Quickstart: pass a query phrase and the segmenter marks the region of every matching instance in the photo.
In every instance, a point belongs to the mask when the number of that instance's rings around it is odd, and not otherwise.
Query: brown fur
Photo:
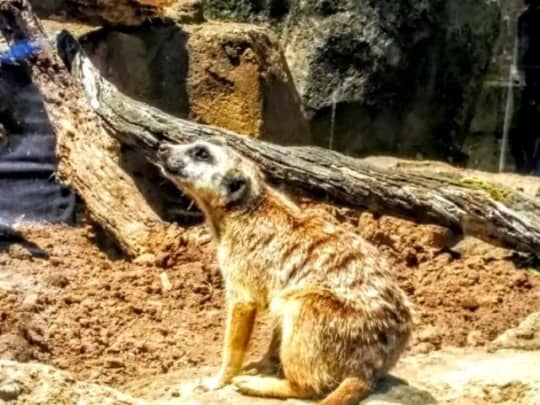
[[[327,405],[353,403],[368,394],[374,383],[395,364],[405,346],[411,331],[411,313],[406,296],[389,277],[387,264],[375,247],[354,233],[320,218],[305,214],[285,196],[268,186],[258,168],[252,162],[223,146],[198,141],[197,145],[206,145],[218,158],[204,169],[214,172],[210,177],[186,157],[186,146],[169,148],[162,152],[164,172],[180,160],[188,173],[181,179],[169,174],[178,186],[195,198],[205,213],[218,245],[218,260],[225,283],[228,314],[222,368],[211,387],[217,388],[232,381],[241,392],[253,395],[286,398],[307,398],[330,394],[322,403]],[[284,378],[238,376],[257,312],[268,311],[275,319],[277,331],[274,347],[278,347]],[[220,179],[232,170],[246,180],[248,186],[242,197],[232,203],[225,204],[219,190]]]

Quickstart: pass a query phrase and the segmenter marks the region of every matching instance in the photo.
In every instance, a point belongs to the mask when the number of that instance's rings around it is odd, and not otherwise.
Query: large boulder
[[[158,24],[141,26],[135,29],[102,29],[87,35],[81,39],[82,44],[99,70],[124,93],[179,117],[193,119],[201,123],[216,125],[241,133],[284,144],[305,144],[310,142],[309,127],[302,110],[301,103],[279,44],[270,31],[257,25],[234,23],[206,23],[180,26]]]
[[[449,349],[425,354],[404,357],[398,364],[395,372],[399,377],[404,378],[417,387],[428,391],[442,404],[470,404],[481,405],[504,404],[512,405],[525,404],[536,405],[540,404],[540,351],[501,351],[494,353],[487,353],[482,349]]]
[[[540,312],[537,312],[530,315],[516,327],[506,331],[494,340],[491,344],[491,349],[495,350],[502,349],[534,350],[539,351],[540,349]]]
[[[228,19],[271,22],[279,33],[293,77],[303,101],[311,117],[311,127],[320,145],[327,146],[332,143],[339,149],[358,154],[382,152],[412,155],[418,154],[455,159],[462,157],[459,151],[468,127],[483,75],[489,62],[500,23],[499,2],[470,0],[458,2],[450,0],[434,0],[387,2],[368,0],[292,0],[288,1],[208,0],[206,12],[208,16]]]
[[[130,405],[142,405],[146,403],[105,386],[89,383],[76,381],[70,374],[39,363],[19,363],[0,359],[0,403],[19,404],[87,404]]]

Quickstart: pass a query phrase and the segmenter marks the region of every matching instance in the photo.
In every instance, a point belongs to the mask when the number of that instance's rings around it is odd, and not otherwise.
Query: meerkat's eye
[[[235,178],[237,179],[232,179],[227,185],[229,193],[231,194],[236,193],[242,189],[246,184],[246,180],[243,178]]]
[[[249,189],[249,179],[240,173],[227,173],[222,180],[223,192],[227,204],[231,204],[243,199]]]
[[[196,146],[189,151],[189,155],[195,160],[204,162],[209,161],[211,157],[210,153],[206,147],[202,146]]]

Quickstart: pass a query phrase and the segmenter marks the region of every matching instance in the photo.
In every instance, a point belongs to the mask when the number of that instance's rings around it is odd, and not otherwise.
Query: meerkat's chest
[[[257,303],[263,307],[267,305],[269,280],[267,279],[266,274],[257,264],[250,261],[248,257],[228,246],[220,246],[218,249],[218,263],[228,291],[233,294],[242,296]]]

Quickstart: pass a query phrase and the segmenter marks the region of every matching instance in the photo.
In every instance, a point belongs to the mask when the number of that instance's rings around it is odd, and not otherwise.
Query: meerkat
[[[163,173],[181,190],[193,198],[204,213],[216,243],[218,261],[224,281],[227,313],[221,367],[219,373],[205,385],[210,389],[217,389],[231,383],[243,394],[263,397],[286,398],[319,398],[324,405],[355,404],[370,393],[376,381],[393,367],[405,347],[411,332],[411,307],[405,294],[391,279],[386,262],[375,247],[355,233],[321,218],[307,215],[285,195],[269,186],[257,165],[227,146],[222,138],[181,145],[161,144],[158,153],[158,163]],[[241,375],[244,358],[257,313],[268,312],[275,322],[275,331],[266,360],[278,354],[283,376]]]

